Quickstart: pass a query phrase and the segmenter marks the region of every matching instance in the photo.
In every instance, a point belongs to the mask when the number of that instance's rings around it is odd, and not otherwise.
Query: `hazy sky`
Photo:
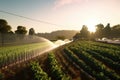
[[[0,0],[0,10],[6,11],[12,13],[27,17],[39,20],[46,21],[50,23],[58,24],[59,25],[64,25],[62,26],[58,26],[47,24],[42,23],[29,20],[11,15],[3,13],[0,12],[0,17],[1,19],[5,19],[8,21],[9,25],[11,25],[13,29],[11,30],[15,31],[18,25],[26,26],[28,31],[29,28],[34,28],[36,32],[49,32],[57,30],[67,30],[65,29],[74,30],[80,30],[82,26],[84,24],[88,26],[88,28],[93,30],[95,25],[99,23],[103,23],[105,26],[107,23],[111,23],[111,26],[116,24],[120,24],[120,0]]]

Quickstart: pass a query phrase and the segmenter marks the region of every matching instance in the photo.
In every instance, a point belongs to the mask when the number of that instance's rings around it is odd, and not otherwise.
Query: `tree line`
[[[94,27],[96,27],[96,32],[92,33],[94,32],[90,33],[91,32],[87,29],[89,28],[85,25],[83,25],[83,26],[79,33],[78,33],[74,36],[72,37],[75,39],[99,39],[100,37],[100,39],[104,37],[111,39],[114,38],[120,38],[120,24],[115,25],[111,27],[109,22],[105,27],[104,25],[100,23],[101,24],[98,24]],[[0,19],[0,36],[2,40],[1,39],[2,43],[3,43],[5,35],[8,34],[6,35],[10,34],[8,35],[14,35],[14,34],[18,35],[22,35],[22,37],[27,34],[27,31],[28,33],[30,35],[35,35],[35,31],[34,28],[30,28],[29,31],[29,32],[25,29],[27,28],[24,26],[17,26],[17,31],[16,29],[13,33],[12,28],[11,26],[10,26],[6,20],[2,19]]]
[[[100,23],[101,24],[98,24],[94,27],[96,27],[96,31],[94,32],[89,33],[91,32],[89,31],[87,26],[85,25],[82,26],[82,28],[79,33],[78,33],[72,38],[75,39],[101,39],[105,37],[106,38],[111,39],[116,38],[120,38],[120,24],[115,25],[111,27],[109,22],[105,27],[104,25]]]
[[[25,26],[17,26],[17,30],[14,31],[14,32],[11,30],[12,28],[8,23],[6,20],[2,19],[0,19],[0,34],[17,34],[26,35],[28,31],[27,31]],[[29,35],[34,35],[35,34],[35,30],[32,28],[30,28],[29,31]]]
[[[15,39],[19,39],[19,40],[24,38],[24,37],[27,33],[28,31],[27,31],[25,26],[17,26],[17,31],[16,29],[13,33],[12,28],[5,19],[0,19],[0,44],[1,42],[3,47],[4,43],[9,42],[12,40],[13,41],[17,40]],[[29,30],[29,33],[27,34],[31,35],[35,35],[35,31],[34,28],[30,28]]]

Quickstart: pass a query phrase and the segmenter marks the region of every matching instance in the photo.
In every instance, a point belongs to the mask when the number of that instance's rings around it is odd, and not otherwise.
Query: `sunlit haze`
[[[101,23],[105,25],[106,27],[107,23],[110,23],[111,25],[112,26],[120,23],[120,0],[0,0],[0,10],[1,10],[19,15],[34,19],[44,21],[55,24],[57,24],[57,26],[55,25],[47,24],[34,21],[11,15],[0,12],[0,19],[6,19],[10,26],[11,25],[13,29],[12,29],[13,31],[16,30],[17,26],[20,25],[27,27],[27,31],[30,28],[34,28],[36,32],[49,32],[57,30],[80,30],[82,26],[83,25],[87,25],[89,31],[90,30],[91,32],[95,32],[95,25]]]
[[[91,32],[95,32],[96,30],[96,29],[95,25],[100,22],[96,21],[98,20],[94,18],[90,18],[92,19],[87,19],[89,20],[85,21],[86,26],[87,26],[89,31]]]

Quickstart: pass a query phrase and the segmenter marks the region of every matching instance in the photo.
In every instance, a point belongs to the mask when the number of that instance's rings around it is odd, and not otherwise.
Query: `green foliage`
[[[111,28],[111,34],[112,38],[120,38],[120,24],[116,25]]]
[[[6,20],[2,19],[0,19],[0,33],[7,33],[11,31],[11,26],[9,25],[8,24]]]
[[[85,39],[89,39],[90,32],[88,30],[87,26],[83,25],[82,29],[80,31],[80,38]]]
[[[48,60],[49,64],[48,65],[50,68],[51,74],[54,79],[55,77],[55,80],[70,80],[70,77],[66,76],[63,72],[60,66],[55,58],[55,55],[53,53],[49,53],[48,56]]]
[[[42,49],[47,46],[49,45],[45,42],[41,42],[43,43],[37,43],[22,45],[16,46],[4,47],[0,48],[0,68],[10,64],[13,63],[18,62],[16,61],[21,61],[22,59],[22,61],[33,57],[39,55],[39,53],[41,50]]]
[[[26,27],[22,26],[18,26],[16,31],[15,32],[16,34],[20,34],[25,35],[27,32]]]
[[[0,19],[0,28],[8,24],[8,22],[6,20],[2,19]]]
[[[96,30],[95,34],[96,38],[102,38],[103,37],[103,33],[104,25],[102,24],[97,24],[96,26]]]
[[[120,78],[120,76],[114,71],[116,71],[120,70],[119,68],[120,66],[119,62],[120,58],[120,48],[119,46],[115,46],[107,44],[100,43],[88,41],[76,41],[72,43],[73,44],[68,45],[68,47],[64,49],[64,51],[69,58],[74,62],[81,68],[90,75],[94,77],[98,80],[108,80],[110,79],[115,80],[119,80]],[[109,68],[107,67],[108,65],[109,67]]]
[[[101,79],[106,80],[109,78],[107,77],[102,73],[104,75],[101,75],[101,72],[95,72],[97,71],[91,68],[91,67],[81,60],[77,58],[75,54],[70,50],[67,48],[64,49],[64,50],[68,57],[74,62],[81,68],[85,71],[88,76],[90,75],[98,80],[103,80]]]
[[[111,38],[111,32],[110,23],[108,23],[106,27],[103,29],[104,35],[104,37]]]
[[[35,30],[32,28],[30,28],[29,31],[29,35],[34,35],[35,34]]]
[[[119,33],[120,35],[120,25],[119,24],[112,27],[111,28],[110,23],[108,23],[105,28],[103,24],[99,24],[95,26],[97,27],[96,30],[95,34],[96,38],[101,38],[105,37],[110,38],[119,38],[120,37]]]
[[[30,67],[32,71],[34,78],[34,80],[50,80],[52,79],[48,77],[47,73],[43,71],[38,62],[31,62],[30,65]]]
[[[4,45],[4,40],[5,34],[8,34],[11,30],[11,26],[9,25],[8,24],[6,20],[2,19],[0,19],[0,34],[1,38],[2,46]]]
[[[90,31],[89,33],[88,29],[86,25],[83,25],[82,30],[81,28],[80,33],[76,33],[74,37],[73,35],[73,39],[75,40],[79,39],[88,40],[90,37]]]
[[[73,37],[74,40],[80,39],[80,33],[76,33]]]

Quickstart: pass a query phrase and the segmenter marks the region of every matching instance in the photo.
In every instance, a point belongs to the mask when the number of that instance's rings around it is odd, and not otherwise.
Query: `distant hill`
[[[72,30],[57,30],[59,31],[54,31],[50,33],[38,33],[35,35],[46,38],[50,40],[55,40],[59,37],[63,37],[67,39],[72,39],[72,38],[75,34],[79,32],[80,31]]]

